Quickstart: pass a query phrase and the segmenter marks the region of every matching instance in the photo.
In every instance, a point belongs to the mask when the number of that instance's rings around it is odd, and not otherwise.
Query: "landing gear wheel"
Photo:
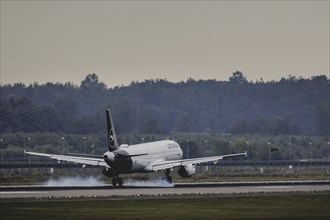
[[[122,188],[123,183],[123,179],[122,178],[119,178],[118,177],[117,182],[120,188],[121,186]]]
[[[171,184],[172,184],[172,178],[173,177],[169,176],[167,178],[166,176],[166,181]]]
[[[117,183],[117,178],[113,178],[112,180],[112,184],[115,188],[116,187],[118,182]]]
[[[115,187],[118,185],[120,188],[123,184],[123,179],[118,177],[114,177],[112,180],[112,185]]]
[[[165,172],[165,179],[167,183],[172,184],[172,177],[170,175],[171,169],[167,169],[163,172]]]

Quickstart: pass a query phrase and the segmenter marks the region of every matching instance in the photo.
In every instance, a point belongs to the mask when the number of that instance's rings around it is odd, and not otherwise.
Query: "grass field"
[[[101,219],[154,219],[158,220],[185,219],[314,219],[330,219],[330,194],[308,194],[306,195],[266,195],[223,197],[214,196],[196,197],[178,197],[174,198],[164,197],[153,198],[105,199],[53,200],[31,200],[1,199],[1,219],[70,219],[90,219],[94,220]]]

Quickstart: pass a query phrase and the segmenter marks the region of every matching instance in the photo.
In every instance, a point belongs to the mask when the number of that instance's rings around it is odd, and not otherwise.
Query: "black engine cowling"
[[[181,177],[186,178],[192,177],[195,173],[196,170],[194,165],[188,164],[190,165],[181,166],[178,171],[178,173]]]
[[[103,176],[104,175],[111,178],[117,175],[115,173],[112,169],[108,168],[104,168],[102,172],[103,172]]]

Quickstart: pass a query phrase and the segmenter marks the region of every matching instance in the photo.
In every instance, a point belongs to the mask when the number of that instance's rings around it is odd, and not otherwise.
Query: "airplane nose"
[[[111,152],[106,152],[103,157],[104,157],[105,162],[108,162],[106,163],[110,162],[110,163],[115,161],[115,155]]]

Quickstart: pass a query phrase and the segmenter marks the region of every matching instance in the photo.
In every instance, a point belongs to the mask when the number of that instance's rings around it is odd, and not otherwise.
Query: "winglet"
[[[247,157],[247,151],[245,151],[245,155],[243,156]]]

